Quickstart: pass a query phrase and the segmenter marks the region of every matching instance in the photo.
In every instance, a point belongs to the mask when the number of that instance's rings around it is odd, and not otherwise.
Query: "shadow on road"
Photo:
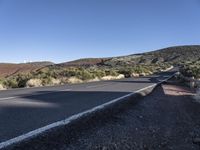
[[[114,99],[128,94],[128,92],[116,92],[84,91],[42,91],[36,92],[31,94],[36,94],[31,96],[24,96],[19,98],[2,101],[0,103],[0,142],[10,139],[28,132],[47,125],[57,121],[59,121],[69,117],[75,114],[79,113],[110,101]]]

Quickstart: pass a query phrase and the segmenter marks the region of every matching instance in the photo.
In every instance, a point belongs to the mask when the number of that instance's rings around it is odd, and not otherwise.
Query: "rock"
[[[193,141],[194,144],[200,144],[200,138],[194,138]]]
[[[133,73],[132,72],[131,77],[139,77],[139,74],[137,73]]]
[[[140,73],[140,76],[146,76],[148,74],[144,73]]]

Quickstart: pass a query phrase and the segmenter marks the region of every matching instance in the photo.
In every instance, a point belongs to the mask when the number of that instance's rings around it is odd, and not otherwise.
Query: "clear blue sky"
[[[99,57],[114,56],[130,54],[177,45],[200,44],[200,0],[0,0],[0,62],[22,62],[25,60],[39,61],[46,60],[57,62],[62,62],[85,57]]]

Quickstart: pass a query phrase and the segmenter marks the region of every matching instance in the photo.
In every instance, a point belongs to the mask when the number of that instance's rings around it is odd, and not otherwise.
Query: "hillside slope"
[[[100,65],[104,64],[105,61],[109,60],[109,58],[83,58],[85,59],[80,59],[72,61],[59,64],[61,66],[89,66],[96,65]]]
[[[33,71],[37,71],[37,70],[42,68],[46,66],[53,65],[53,63],[49,62],[33,62],[31,63],[26,63],[18,64],[4,63],[0,63],[0,77],[6,77],[20,73],[29,73]]]
[[[148,64],[157,63],[164,63],[177,64],[181,62],[191,61],[195,61],[200,59],[200,46],[179,46],[175,47],[171,47],[158,50],[150,52],[139,54],[119,57],[117,58],[113,58],[107,61],[106,64],[112,64],[112,66],[120,64],[119,65],[125,64],[128,65]]]
[[[127,56],[116,57],[104,58],[89,58],[81,59],[73,61],[60,64],[60,65],[64,67],[68,66],[91,66],[95,65],[100,66],[109,66],[113,67],[127,65],[149,64],[156,63],[167,63],[176,64],[181,62],[190,61],[195,61],[200,59],[200,46],[198,45],[194,45],[190,46],[182,46],[170,47],[158,50],[145,53],[129,55]]]

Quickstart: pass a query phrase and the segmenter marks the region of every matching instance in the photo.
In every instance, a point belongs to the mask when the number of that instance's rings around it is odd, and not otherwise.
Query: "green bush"
[[[187,62],[186,64],[182,64],[180,71],[184,76],[191,77],[200,78],[200,65],[198,61],[196,62]]]
[[[20,89],[22,87],[26,87],[27,80],[28,81],[31,77],[31,75],[29,74],[19,74],[15,77],[16,83],[17,81],[17,85]]]
[[[120,74],[122,74],[126,77],[130,77],[131,76],[133,72],[133,68],[122,68],[117,72]]]
[[[17,83],[16,79],[12,78],[13,79],[7,79],[4,81],[4,85],[8,88],[18,88],[18,81]]]

